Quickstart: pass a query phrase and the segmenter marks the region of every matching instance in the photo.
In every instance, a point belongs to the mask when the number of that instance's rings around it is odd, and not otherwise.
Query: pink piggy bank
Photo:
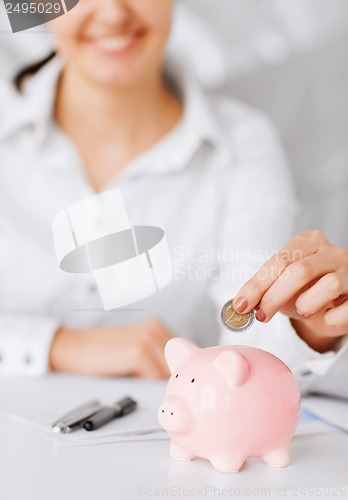
[[[164,400],[159,408],[158,417],[160,424],[169,434],[171,439],[170,454],[174,460],[190,460],[196,457],[208,458],[214,468],[223,472],[238,472],[248,457],[259,457],[268,465],[275,467],[285,467],[290,461],[290,444],[297,424],[300,408],[300,391],[292,373],[284,363],[273,355],[257,348],[242,346],[213,347],[202,349],[186,339],[173,337],[166,345],[165,354],[171,373]]]

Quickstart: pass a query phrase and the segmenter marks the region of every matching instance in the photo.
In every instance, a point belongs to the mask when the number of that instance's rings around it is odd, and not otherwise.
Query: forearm
[[[61,327],[57,332],[52,342],[49,356],[50,370],[58,372],[64,372],[77,373],[100,376],[123,376],[127,375],[142,376],[153,378],[161,378],[168,375],[168,370],[163,353],[165,344],[173,336],[162,325],[155,321],[146,322],[112,328],[71,329],[66,327]]]

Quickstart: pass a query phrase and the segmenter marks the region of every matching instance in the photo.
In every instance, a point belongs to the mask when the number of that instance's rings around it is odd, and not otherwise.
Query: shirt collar
[[[176,64],[167,60],[165,67],[165,74],[170,83],[180,95],[184,106],[183,117],[176,127],[164,137],[152,148],[139,156],[129,165],[117,175],[117,180],[140,174],[165,174],[169,172],[182,170],[188,167],[192,158],[202,145],[206,143],[228,154],[228,158],[231,158],[227,146],[228,142],[224,131],[221,127],[208,97],[193,78]]]
[[[224,132],[218,122],[208,98],[192,77],[168,60],[165,67],[165,74],[178,90],[183,101],[184,107],[184,114],[179,124],[160,141],[150,152],[139,156],[134,163],[132,171],[136,172],[146,165],[147,171],[162,171],[185,169],[190,159],[202,144],[203,142],[207,142],[216,147],[226,144],[224,140]],[[23,92],[17,91],[12,83],[1,82],[0,97],[0,109],[4,110],[5,119],[0,129],[0,139],[5,139],[18,132],[23,128],[31,125],[34,131],[33,144],[37,144],[44,139],[52,123],[57,83],[64,63],[57,55],[53,60],[48,63],[35,75],[28,81]],[[167,154],[172,150],[174,154]]]
[[[184,105],[184,115],[182,121],[179,126],[183,135],[189,139],[185,142],[187,145],[187,152],[194,150],[203,142],[207,142],[217,147],[225,144],[223,131],[219,124],[210,100],[205,93],[191,75],[184,71],[180,70],[172,65],[168,64],[169,75],[173,75],[172,77],[176,83],[181,93]]]

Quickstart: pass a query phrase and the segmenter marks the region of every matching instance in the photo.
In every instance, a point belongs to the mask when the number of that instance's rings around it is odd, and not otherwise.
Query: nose
[[[103,0],[99,6],[100,12],[100,17],[104,20],[110,24],[114,23],[120,24],[124,22],[128,21],[130,11],[129,6],[127,0]]]
[[[163,428],[169,432],[181,433],[185,433],[189,431],[191,426],[191,413],[188,405],[185,401],[178,398],[166,398],[162,403],[159,408],[158,413],[158,419],[160,424]]]

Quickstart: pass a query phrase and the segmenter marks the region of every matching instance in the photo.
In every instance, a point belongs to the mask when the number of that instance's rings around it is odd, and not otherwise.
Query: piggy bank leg
[[[239,472],[244,463],[246,459],[245,457],[241,458],[242,457],[231,456],[231,454],[226,455],[217,455],[210,458],[210,462],[215,469],[221,472],[228,473],[232,473]]]
[[[265,454],[261,457],[264,462],[268,465],[272,467],[284,467],[288,465],[290,461],[290,455],[289,446],[285,446],[282,448],[278,448],[280,449],[273,450]]]
[[[170,454],[171,458],[172,458],[179,461],[187,461],[191,460],[196,457],[195,456],[189,453],[184,449],[178,445],[172,440],[170,446]]]

